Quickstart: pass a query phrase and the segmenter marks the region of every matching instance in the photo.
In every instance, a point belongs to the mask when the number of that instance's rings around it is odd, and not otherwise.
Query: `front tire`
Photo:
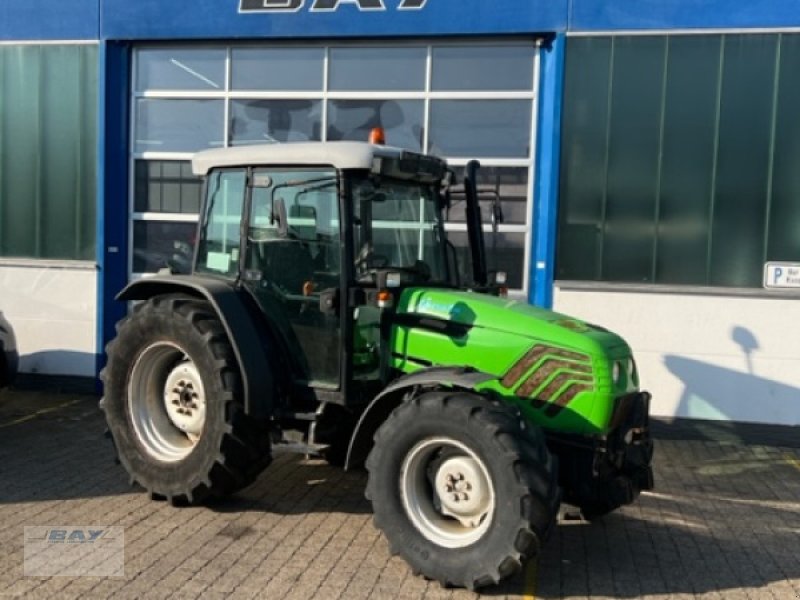
[[[518,571],[524,562],[537,554],[555,520],[560,498],[555,462],[547,450],[541,432],[524,424],[512,409],[475,394],[460,392],[429,392],[400,405],[376,433],[374,446],[367,460],[369,475],[367,494],[373,505],[375,524],[386,536],[393,554],[401,554],[415,572],[446,585],[474,588],[496,583]]]
[[[210,495],[227,495],[247,485],[269,464],[271,457],[269,439],[243,411],[240,374],[229,341],[219,320],[207,304],[195,299],[178,296],[159,296],[137,305],[133,314],[119,323],[117,337],[107,346],[108,364],[102,375],[106,392],[100,403],[120,461],[132,478],[155,497],[164,497],[176,504],[199,503]]]

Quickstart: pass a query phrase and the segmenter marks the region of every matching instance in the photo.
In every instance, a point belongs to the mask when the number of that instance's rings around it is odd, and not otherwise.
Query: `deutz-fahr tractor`
[[[102,407],[121,465],[154,498],[190,505],[238,491],[254,481],[278,447],[321,456],[348,469],[367,466],[366,495],[392,552],[403,556],[414,572],[447,585],[473,588],[500,582],[538,553],[556,520],[561,500],[576,506],[590,519],[628,503],[652,485],[652,443],[648,430],[649,394],[640,390],[636,366],[626,341],[605,329],[507,297],[502,273],[487,272],[475,160],[467,166],[461,184],[444,160],[378,144],[354,142],[273,144],[204,151],[193,156],[193,172],[206,178],[191,275],[164,273],[130,283],[117,299],[134,303],[107,348]],[[455,201],[465,202],[469,252],[460,254],[446,236],[444,218]]]

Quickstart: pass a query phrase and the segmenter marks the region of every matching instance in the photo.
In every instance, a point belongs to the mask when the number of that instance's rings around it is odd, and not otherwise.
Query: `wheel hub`
[[[205,392],[199,371],[186,352],[172,341],[157,341],[141,351],[134,361],[128,380],[128,412],[133,431],[144,450],[153,458],[160,462],[173,462],[182,460],[190,454],[198,442],[205,426],[206,410]]]
[[[401,466],[400,484],[401,498],[406,514],[415,528],[429,540],[440,546],[448,548],[461,548],[473,544],[482,538],[490,528],[495,508],[495,493],[487,467],[474,451],[464,443],[448,437],[434,437],[419,441],[407,454]]]
[[[438,470],[435,477],[435,489],[440,501],[442,513],[458,520],[466,527],[477,527],[488,511],[491,498],[489,491],[489,486],[477,462],[472,458],[464,456],[458,456],[445,461]]]
[[[183,362],[175,367],[167,377],[164,387],[164,403],[167,414],[172,423],[191,438],[196,439],[200,436],[205,420],[206,408],[201,379],[196,367],[193,362]]]

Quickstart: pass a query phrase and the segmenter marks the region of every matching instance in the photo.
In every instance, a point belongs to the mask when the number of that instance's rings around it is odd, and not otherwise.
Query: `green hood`
[[[550,341],[564,347],[594,355],[600,353],[613,357],[624,356],[630,353],[630,349],[621,337],[604,329],[566,315],[531,305],[526,302],[472,292],[435,289],[412,288],[404,292],[397,308],[398,313],[451,321],[472,328],[479,328],[523,337],[539,341]]]
[[[397,304],[391,344],[392,367],[404,372],[410,372],[431,366],[471,367],[493,376],[482,388],[491,389],[519,407],[533,421],[560,431],[582,433],[602,433],[609,427],[617,397],[636,390],[638,384],[630,349],[622,338],[611,332],[565,315],[517,301],[479,293],[442,289],[411,288],[403,291]],[[624,375],[614,380],[614,371]]]

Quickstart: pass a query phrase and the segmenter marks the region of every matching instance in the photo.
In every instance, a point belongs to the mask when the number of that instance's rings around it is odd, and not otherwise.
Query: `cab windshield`
[[[352,180],[352,197],[354,205],[354,244],[356,275],[360,282],[373,282],[376,270],[399,271],[404,284],[423,283],[447,283],[446,248],[443,240],[437,188],[431,184],[410,180],[395,179],[383,177],[375,179],[366,176]]]

